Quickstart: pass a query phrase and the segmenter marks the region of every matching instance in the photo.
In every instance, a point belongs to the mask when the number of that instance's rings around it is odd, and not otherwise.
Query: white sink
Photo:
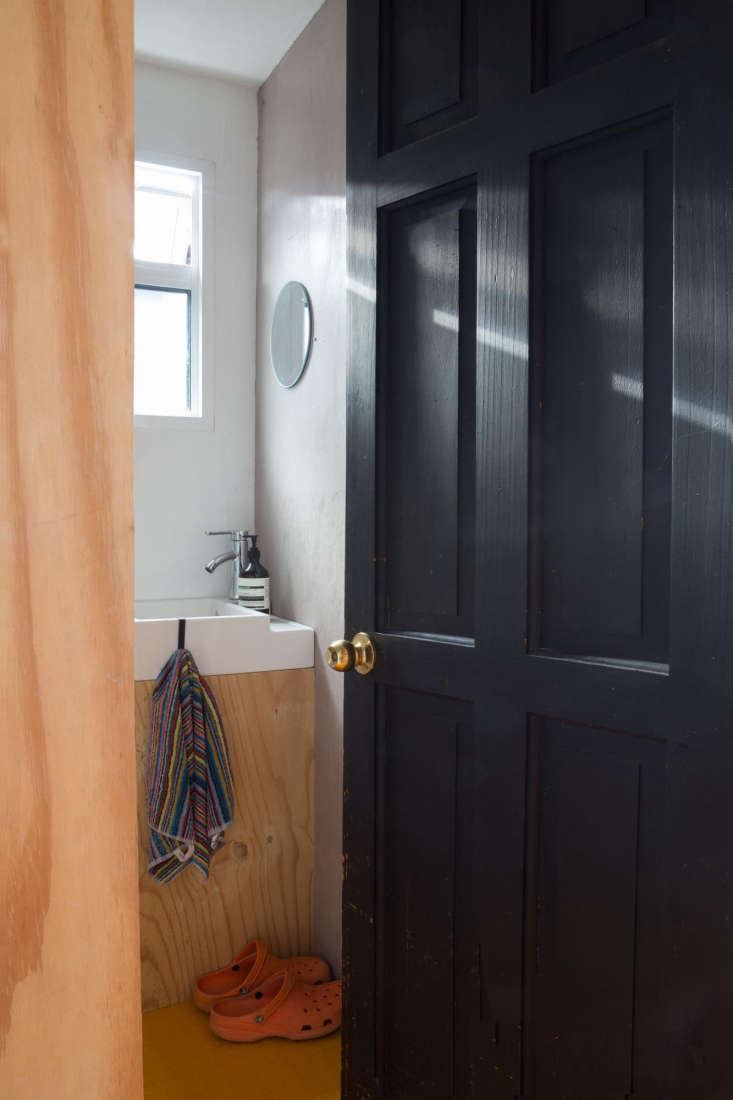
[[[179,619],[185,619],[185,645],[192,653],[203,676],[312,667],[314,662],[314,634],[312,628],[244,608],[223,598],[183,598],[169,600],[139,601],[135,602],[135,680],[154,680],[178,643]]]

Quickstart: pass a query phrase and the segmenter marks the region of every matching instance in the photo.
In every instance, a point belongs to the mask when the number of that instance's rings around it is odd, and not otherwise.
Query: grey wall
[[[254,518],[254,436],[257,140],[256,89],[235,83],[139,62],[135,63],[135,133],[138,156],[163,163],[180,156],[209,164],[213,194],[204,206],[204,402],[214,415],[204,422],[172,423],[163,417],[135,427],[135,592],[137,600],[226,594],[231,576],[225,567],[209,576],[202,564],[229,545],[227,537],[207,538],[205,530],[248,529]]]
[[[346,0],[327,0],[259,92],[259,243],[256,399],[256,522],[264,562],[270,570],[273,612],[316,628],[315,948],[338,968],[340,957],[342,715],[343,679],[327,669],[322,653],[329,641],[343,633],[346,316],[345,121]],[[289,280],[299,280],[307,286],[314,308],[314,342],[311,360],[300,382],[291,391],[280,388],[271,369],[269,350],[270,324],[278,291]]]

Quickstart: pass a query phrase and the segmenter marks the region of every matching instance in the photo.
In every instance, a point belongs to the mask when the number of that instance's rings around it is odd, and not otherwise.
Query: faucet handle
[[[227,535],[240,541],[247,536],[247,532],[239,530],[233,530],[211,531],[208,530],[203,533],[208,536]]]

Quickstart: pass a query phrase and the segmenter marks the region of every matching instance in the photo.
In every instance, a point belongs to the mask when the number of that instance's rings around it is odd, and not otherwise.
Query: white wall
[[[254,419],[257,222],[257,90],[252,87],[140,62],[136,63],[136,149],[165,156],[166,152],[215,164],[213,336],[214,415],[212,428],[136,427],[135,436],[136,599],[226,594],[231,575],[227,564],[209,576],[202,567],[208,559],[229,546],[225,538],[206,538],[204,529],[254,528]]]
[[[270,569],[273,606],[277,613],[312,626],[316,632],[316,727],[314,949],[339,969],[340,953],[342,754],[343,678],[328,669],[323,656],[327,643],[343,635],[344,619],[346,298],[345,127],[346,85],[346,0],[327,0],[260,89],[260,217],[257,380],[257,521],[264,560]],[[314,341],[311,360],[300,382],[288,391],[278,385],[270,364],[269,333],[277,293],[290,279],[304,282],[311,296],[314,314]]]

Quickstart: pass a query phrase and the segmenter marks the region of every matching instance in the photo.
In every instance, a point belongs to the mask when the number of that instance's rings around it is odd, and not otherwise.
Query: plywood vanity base
[[[197,974],[226,964],[249,939],[262,938],[277,955],[308,951],[311,945],[313,845],[314,669],[285,671],[207,677],[218,700],[232,760],[235,795],[235,817],[222,848],[214,856],[208,881],[192,866],[165,887],[158,884],[146,872],[149,831],[146,820],[145,761],[153,681],[135,683],[139,821],[142,988],[143,1010],[159,1008],[188,999]]]

